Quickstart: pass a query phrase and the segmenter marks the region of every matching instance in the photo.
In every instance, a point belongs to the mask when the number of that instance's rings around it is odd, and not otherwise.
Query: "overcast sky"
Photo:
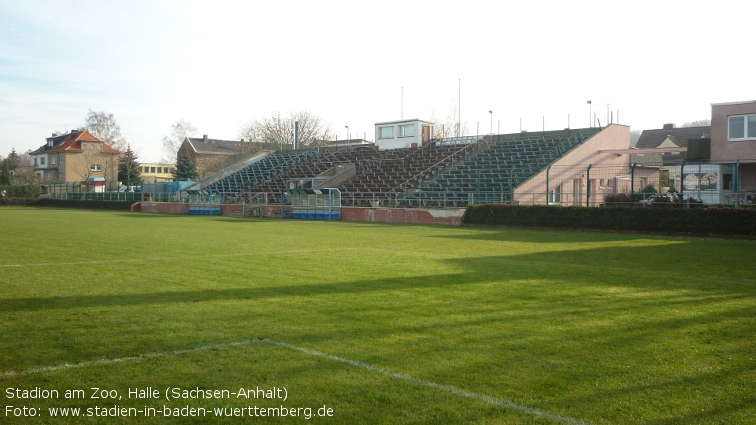
[[[495,132],[510,133],[521,129],[533,131],[553,129],[574,128],[590,126],[588,99],[604,125],[608,108],[633,129],[661,128],[662,124],[710,118],[710,103],[754,100],[753,18],[756,7],[753,1],[481,1],[448,2],[430,1],[202,1],[0,0],[0,155],[5,156],[14,147],[20,152],[38,148],[51,133],[81,127],[89,110],[113,112],[124,136],[145,162],[159,161],[161,138],[169,133],[171,124],[183,118],[211,138],[237,139],[245,122],[277,112],[288,113],[303,109],[320,115],[343,140],[348,125],[353,137],[373,138],[373,123],[404,118],[429,119],[433,109],[440,118],[450,114],[461,82],[461,115],[474,135],[479,121],[481,133]]]

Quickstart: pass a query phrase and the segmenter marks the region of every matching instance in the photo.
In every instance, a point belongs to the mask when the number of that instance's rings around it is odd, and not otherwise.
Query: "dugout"
[[[188,210],[190,215],[221,215],[221,197],[219,191],[204,189],[199,190],[182,190],[179,199],[179,211],[183,210],[183,204],[188,205]]]
[[[294,188],[294,189],[281,189],[281,218],[321,220],[341,220],[341,192],[335,188]]]

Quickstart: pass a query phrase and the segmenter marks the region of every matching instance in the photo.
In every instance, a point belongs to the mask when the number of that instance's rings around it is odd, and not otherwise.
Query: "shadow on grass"
[[[281,297],[301,297],[344,294],[355,294],[379,291],[466,284],[477,282],[477,276],[470,274],[453,274],[404,278],[395,278],[343,283],[328,283],[266,287],[197,290],[131,294],[97,295],[83,295],[0,299],[0,312],[36,311],[56,309],[67,309],[87,307],[112,307],[157,304],[215,301],[222,300],[256,300]]]
[[[496,228],[474,227],[475,234],[446,234],[441,236],[435,235],[430,237],[452,239],[512,242],[535,243],[569,243],[592,242],[604,242],[638,240],[644,240],[657,237],[652,235],[584,230],[536,229],[502,228]],[[670,238],[665,236],[666,240]]]
[[[502,286],[512,281],[543,280],[584,287],[629,287],[647,290],[692,290],[706,293],[751,296],[756,295],[756,280],[747,275],[741,278],[720,280],[715,282],[699,278],[706,273],[716,273],[705,264],[697,267],[694,260],[679,272],[669,267],[670,246],[647,246],[643,247],[607,247],[562,251],[553,251],[519,255],[447,259],[438,261],[450,262],[465,271],[460,273],[400,278],[390,278],[333,283],[326,282],[301,285],[223,289],[212,289],[134,294],[100,295],[83,295],[0,299],[0,311],[5,312],[104,306],[114,306],[263,298],[290,296],[310,296],[365,293],[389,290],[401,290],[471,284],[485,282],[501,282]],[[726,253],[718,253],[720,265],[738,267],[743,258],[734,258]],[[595,262],[596,257],[603,259],[600,263]],[[693,253],[698,253],[697,248],[693,246]],[[713,252],[706,255],[717,255]]]
[[[756,286],[747,271],[738,278],[713,280],[705,277],[718,273],[714,267],[738,271],[745,254],[733,247],[733,252],[712,251],[707,244],[692,242],[683,244],[636,247],[607,247],[506,256],[443,259],[462,271],[458,273],[279,286],[172,291],[132,294],[59,296],[0,299],[0,312],[46,311],[59,309],[117,307],[201,302],[280,299],[271,314],[320,302],[340,304],[320,311],[313,307],[312,323],[300,323],[301,317],[278,318],[296,342],[307,338],[310,344],[347,337],[363,342],[377,340],[376,363],[395,365],[398,370],[409,363],[405,354],[420,351],[434,359],[422,376],[464,388],[472,378],[513,374],[512,365],[532,373],[523,388],[535,394],[546,393],[563,405],[607,408],[606,420],[620,422],[622,413],[616,406],[617,401],[660,397],[674,400],[654,405],[655,423],[720,420],[735,410],[747,410],[754,397],[744,380],[753,375],[748,362],[724,363],[716,370],[687,365],[696,362],[708,367],[720,344],[732,352],[747,352],[753,341],[753,302]],[[695,401],[686,399],[685,392],[711,389],[712,409],[701,413]],[[394,303],[391,294],[422,289]],[[670,257],[687,260],[683,266],[670,267]],[[645,366],[662,374],[653,377],[643,370]],[[407,348],[407,341],[420,341],[417,346]],[[618,235],[592,234],[591,241],[599,237]],[[476,349],[493,353],[481,357]],[[453,362],[439,361],[445,357],[459,359]],[[507,388],[498,387],[505,400]],[[719,390],[725,383],[733,391]],[[484,379],[471,385],[485,385]],[[191,311],[189,305],[178,307]]]

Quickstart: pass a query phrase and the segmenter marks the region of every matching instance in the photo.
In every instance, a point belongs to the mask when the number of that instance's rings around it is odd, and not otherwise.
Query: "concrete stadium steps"
[[[295,151],[278,151],[235,172],[205,187],[208,189],[216,190],[222,194],[226,199],[237,196],[247,189],[273,177],[283,171],[316,154],[316,150],[299,150]]]
[[[431,144],[416,149],[400,149],[376,151],[369,147],[351,147],[314,156],[249,189],[243,197],[249,198],[259,193],[266,193],[270,203],[280,202],[280,189],[285,188],[289,180],[304,178],[313,178],[337,165],[346,163],[355,164],[357,168],[357,175],[351,179],[344,182],[338,187],[345,198],[364,200],[387,199],[396,188],[403,185],[412,187],[439,170],[448,166],[454,160],[462,160],[464,147],[459,145],[441,146]]]
[[[597,128],[586,129],[545,132],[539,135],[525,135],[519,134],[486,136],[478,152],[467,156],[464,160],[413,189],[407,190],[399,197],[398,205],[410,206],[422,200],[428,205],[429,200],[451,201],[453,205],[463,206],[468,205],[471,195],[475,196],[475,202],[485,202],[489,198],[496,202],[507,199],[516,188],[584,141],[601,130]]]

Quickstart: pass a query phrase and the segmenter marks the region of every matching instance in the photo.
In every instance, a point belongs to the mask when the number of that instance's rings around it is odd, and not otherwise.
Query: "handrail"
[[[477,142],[472,143],[464,145],[463,147],[455,151],[449,155],[445,157],[436,163],[410,178],[388,191],[390,193],[394,193],[396,190],[410,182],[419,179],[417,178],[442,163],[446,161],[447,159],[452,158],[460,152],[465,150],[473,146],[477,146]]]

